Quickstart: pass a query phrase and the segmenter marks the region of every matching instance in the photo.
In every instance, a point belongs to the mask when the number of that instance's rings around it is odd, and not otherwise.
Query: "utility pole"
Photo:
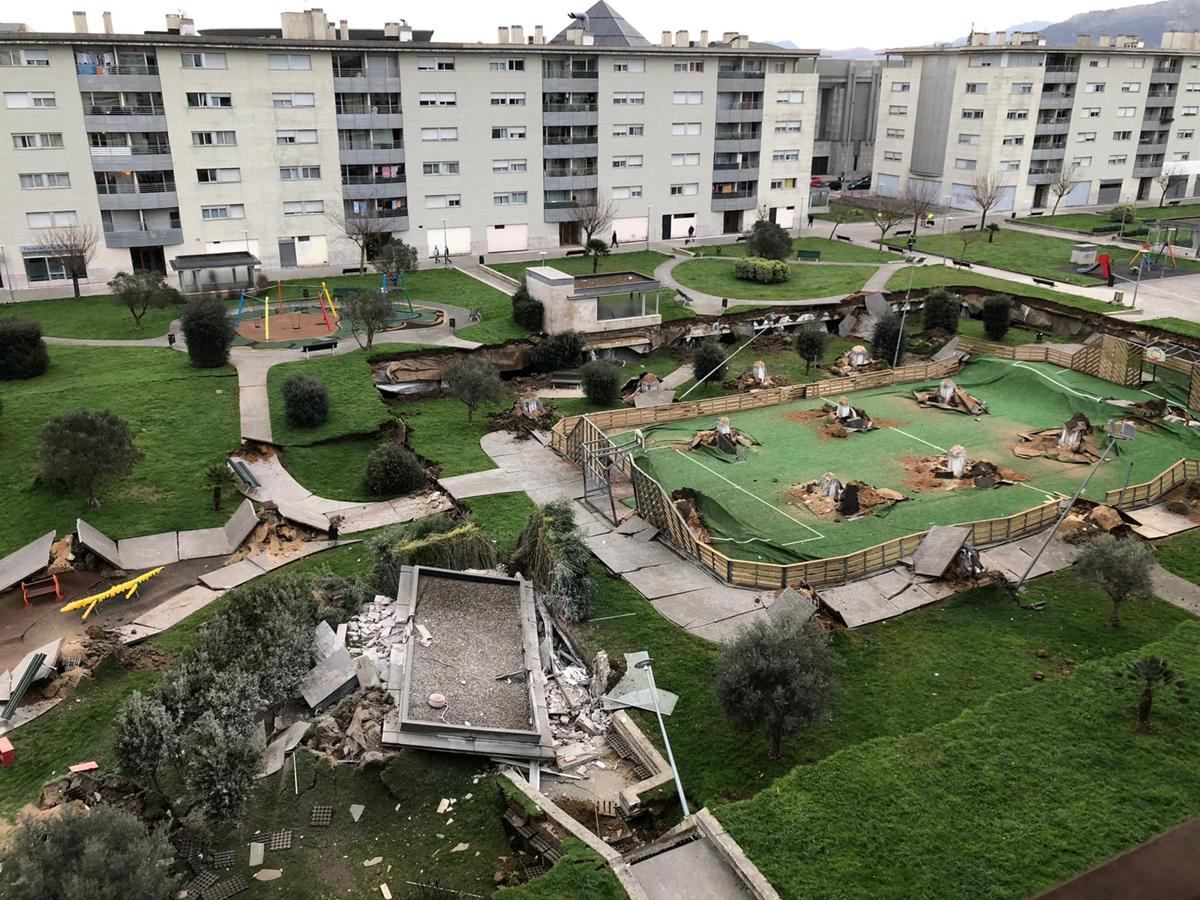
[[[635,663],[635,667],[646,672],[648,679],[650,691],[668,759],[673,775],[684,817],[690,816],[689,809],[677,767],[675,762],[658,701],[656,688],[652,668],[652,659],[648,658]]]

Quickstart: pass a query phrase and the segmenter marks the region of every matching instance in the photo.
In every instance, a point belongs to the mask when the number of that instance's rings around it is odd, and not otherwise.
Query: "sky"
[[[649,40],[656,42],[663,30],[689,29],[694,40],[702,28],[714,35],[736,30],[756,40],[790,40],[802,48],[838,49],[862,46],[878,49],[951,40],[965,35],[972,29],[996,32],[1027,21],[1058,21],[1092,9],[1134,4],[1097,0],[1009,0],[1004,4],[966,4],[958,0],[858,0],[840,16],[818,13],[816,9],[838,10],[836,3],[819,7],[758,1],[742,5],[723,0],[694,0],[684,3],[649,0],[609,0]],[[495,42],[497,25],[522,24],[530,34],[533,25],[543,24],[549,37],[567,24],[567,12],[585,10],[590,3],[559,0],[455,0],[449,2],[396,5],[360,0],[324,0],[322,7],[330,20],[348,19],[351,27],[379,28],[385,20],[407,19],[413,28],[434,30],[436,40]],[[0,19],[23,21],[38,31],[73,31],[71,11],[85,8],[92,31],[102,31],[101,12],[112,11],[115,31],[129,33],[163,29],[166,12],[190,12],[199,29],[222,27],[279,27],[279,10],[297,11],[315,5],[314,0],[279,5],[241,0],[206,0],[189,10],[145,0],[104,0],[92,7],[81,0],[43,0],[30,8],[13,2],[0,11]],[[990,19],[973,18],[986,12]]]

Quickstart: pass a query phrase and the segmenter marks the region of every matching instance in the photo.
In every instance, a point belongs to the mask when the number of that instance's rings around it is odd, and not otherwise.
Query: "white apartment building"
[[[909,48],[887,51],[880,91],[874,161],[874,191],[883,196],[896,196],[911,180],[922,181],[954,207],[973,210],[972,185],[981,175],[992,174],[1003,186],[996,213],[1049,209],[1057,201],[1052,185],[1059,181],[1069,189],[1061,198],[1060,208],[1159,198],[1158,176],[1168,175],[1167,199],[1200,195],[1196,164],[1200,157],[1200,33],[1167,32],[1161,48],[1146,48],[1141,40],[1131,36],[1080,38],[1074,47],[1048,47],[1038,33],[973,34],[966,46]]]
[[[496,44],[442,43],[401,23],[366,32],[329,22],[321,9],[282,14],[282,29],[197,30],[189,19],[169,14],[165,32],[116,34],[106,13],[103,33],[92,33],[78,12],[73,33],[0,32],[0,180],[6,201],[0,211],[0,276],[6,289],[43,288],[67,274],[46,248],[48,232],[85,224],[102,235],[86,281],[103,284],[119,271],[149,267],[173,274],[173,260],[249,252],[269,275],[323,274],[358,265],[359,249],[345,234],[346,219],[367,218],[387,237],[394,233],[426,255],[447,249],[455,256],[543,250],[552,253],[581,242],[577,208],[610,202],[616,207],[612,230],[620,243],[740,233],[761,212],[787,228],[798,224],[807,210],[817,97],[816,51],[782,50],[731,32],[717,40],[664,31],[658,44],[646,40],[606,3],[598,2],[554,38],[520,26],[500,27]]]

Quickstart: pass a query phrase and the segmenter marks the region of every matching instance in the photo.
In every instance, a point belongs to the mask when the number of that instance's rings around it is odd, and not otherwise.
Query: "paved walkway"
[[[1152,581],[1155,595],[1195,615],[1200,616],[1200,587],[1168,571],[1156,562],[1152,574]]]

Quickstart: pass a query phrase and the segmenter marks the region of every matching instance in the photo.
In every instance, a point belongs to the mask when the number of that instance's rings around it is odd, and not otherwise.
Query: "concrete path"
[[[672,390],[676,389],[694,377],[693,367],[689,365],[685,365],[678,368],[660,380],[660,383],[663,389]]]
[[[465,274],[486,285],[502,292],[510,297],[516,292],[516,285],[504,278],[500,277],[494,272],[481,266],[477,263],[464,263],[453,265],[456,269]]]
[[[1200,587],[1168,571],[1156,563],[1152,571],[1152,581],[1155,595],[1195,615],[1200,616]]]

